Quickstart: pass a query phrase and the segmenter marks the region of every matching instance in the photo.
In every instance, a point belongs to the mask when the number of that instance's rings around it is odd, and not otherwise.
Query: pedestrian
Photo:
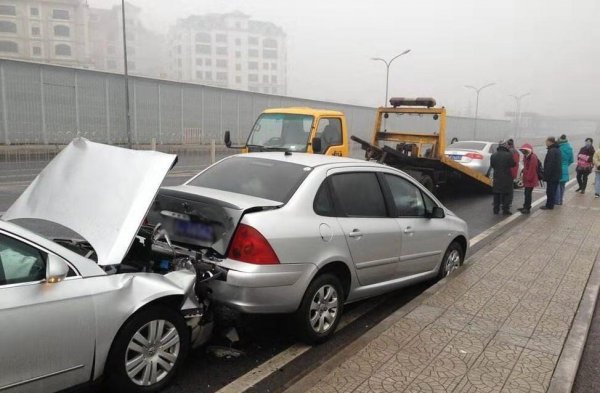
[[[595,170],[595,198],[600,198],[600,147],[599,149],[595,151],[593,158],[593,163]]]
[[[492,154],[491,159],[491,167],[493,171],[493,214],[499,214],[500,210],[500,206],[502,206],[502,213],[505,215],[509,215],[513,214],[510,210],[513,198],[513,180],[511,170],[516,164],[511,153],[510,154],[508,143],[501,141],[495,153]]]
[[[562,205],[563,201],[566,183],[569,181],[569,169],[570,165],[574,163],[574,156],[573,149],[570,143],[569,143],[565,134],[560,136],[558,141],[559,147],[561,154],[561,167],[562,173],[557,190],[556,194],[556,198],[555,205]]]
[[[538,170],[539,160],[537,156],[533,151],[533,148],[531,144],[525,144],[519,149],[523,154],[523,169],[522,178],[524,189],[524,202],[523,207],[518,210],[523,214],[529,214],[531,209],[532,197],[532,191],[539,183],[540,179],[538,175]]]
[[[519,169],[520,157],[520,156],[517,150],[514,145],[514,141],[511,137],[511,139],[508,139],[507,143],[509,148],[509,151],[512,155],[514,161],[515,161],[516,165],[512,168],[511,169],[511,173],[513,181],[517,179]]]
[[[584,194],[587,186],[588,177],[592,170],[594,166],[593,159],[595,152],[593,145],[593,138],[585,138],[585,145],[580,149],[577,157],[576,176],[579,188],[575,191]]]
[[[544,162],[544,180],[546,183],[546,194],[547,196],[546,205],[541,207],[542,210],[553,210],[556,200],[556,194],[559,183],[562,177],[562,163],[561,152],[555,137],[548,137],[546,141],[547,153]]]

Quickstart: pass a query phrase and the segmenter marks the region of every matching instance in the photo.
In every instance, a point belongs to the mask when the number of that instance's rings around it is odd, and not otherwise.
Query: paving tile
[[[457,393],[493,393],[500,392],[510,373],[510,369],[487,367],[471,368],[453,391]]]
[[[465,328],[468,323],[474,318],[474,315],[470,314],[451,308],[450,308],[435,321],[434,325],[445,327],[457,330],[461,330]]]
[[[498,322],[479,317],[475,317],[468,323],[463,330],[464,332],[491,337],[494,336],[501,326],[502,324]]]
[[[412,356],[414,356],[429,360],[433,360],[452,339],[458,332],[457,330],[436,326],[429,326],[418,334],[412,341],[402,348],[402,351]]]
[[[504,342],[493,340],[495,341],[490,342],[481,355],[475,362],[474,367],[497,368],[504,368],[510,370],[513,368],[522,352],[524,348]]]
[[[372,374],[355,392],[398,392],[402,391],[409,386],[412,381],[427,367],[429,361],[420,357],[416,357],[401,351],[394,356],[387,364]]]
[[[526,346],[527,349],[534,350],[551,354],[555,355],[559,355],[561,353],[565,339],[565,337],[558,337],[553,335],[538,333],[533,333],[535,334],[531,337]]]
[[[442,351],[440,356],[446,355],[448,354],[461,360],[467,367],[471,367],[473,364],[482,353],[491,339],[491,336],[484,336],[463,332],[459,332],[448,344]]]
[[[308,392],[313,393],[345,393],[353,391],[355,389],[371,376],[374,371],[369,362],[359,356],[354,355],[350,358],[323,379]]]
[[[428,305],[420,305],[403,318],[421,321],[427,323],[431,323],[434,321],[445,312],[444,308],[430,306]]]

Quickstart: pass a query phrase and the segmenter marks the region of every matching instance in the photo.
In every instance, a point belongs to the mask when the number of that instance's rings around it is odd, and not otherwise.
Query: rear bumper
[[[210,282],[209,286],[212,291],[210,297],[212,301],[223,304],[244,313],[288,313],[293,312],[299,307],[307,287],[317,271],[316,265],[311,264],[254,265],[227,260],[220,266],[227,269],[226,280],[215,280]]]

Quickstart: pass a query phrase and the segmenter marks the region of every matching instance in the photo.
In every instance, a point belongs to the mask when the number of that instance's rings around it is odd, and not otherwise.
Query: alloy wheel
[[[319,288],[315,293],[311,302],[309,313],[310,323],[311,326],[314,331],[321,334],[326,332],[331,328],[335,321],[337,316],[339,305],[339,299],[337,291],[332,285],[326,284]]]
[[[176,328],[171,322],[164,320],[154,320],[149,322],[136,331],[130,340],[125,353],[125,365],[127,374],[131,380],[137,385],[142,386],[149,386],[159,382],[168,375],[175,365],[179,355],[180,349],[180,337]]]
[[[451,250],[446,259],[445,266],[445,270],[446,276],[450,275],[454,271],[459,268],[460,264],[461,258],[460,252],[457,250]]]

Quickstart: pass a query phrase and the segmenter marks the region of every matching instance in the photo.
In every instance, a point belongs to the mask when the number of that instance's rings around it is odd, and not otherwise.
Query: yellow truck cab
[[[346,118],[342,112],[330,110],[318,109],[306,107],[290,107],[288,108],[274,108],[263,111],[256,121],[244,146],[232,146],[229,132],[225,132],[225,144],[229,147],[242,149],[242,153],[268,151],[281,151],[300,152],[338,156],[349,156],[349,142]]]

